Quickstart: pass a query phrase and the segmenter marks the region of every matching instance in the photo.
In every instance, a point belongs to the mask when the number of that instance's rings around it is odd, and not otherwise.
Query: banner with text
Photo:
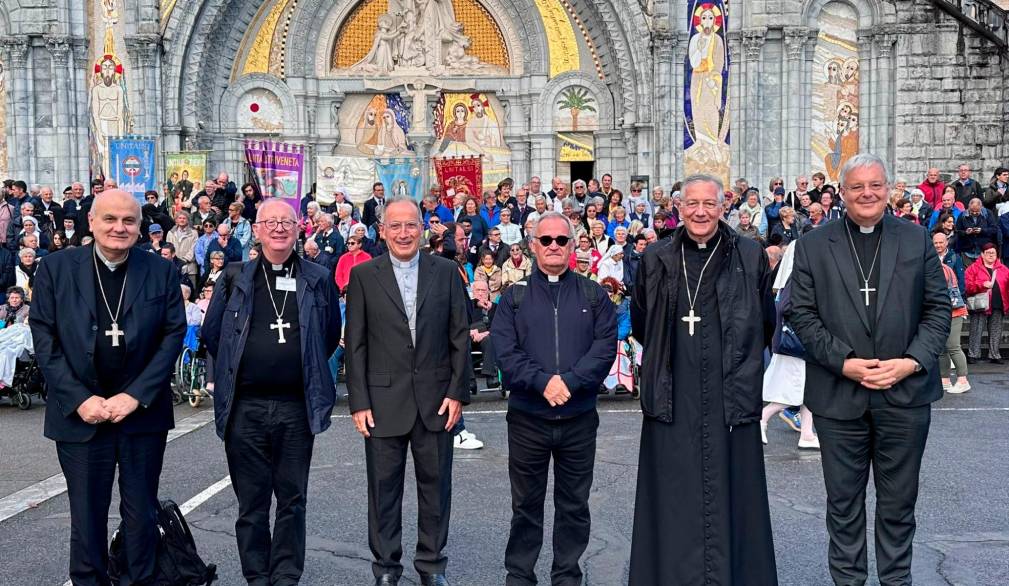
[[[177,192],[181,194],[183,201],[191,198],[192,194],[200,191],[206,176],[208,151],[195,151],[193,152],[165,152],[165,171],[167,195],[174,196]]]
[[[109,140],[109,178],[115,180],[119,188],[132,194],[143,205],[145,191],[156,189],[155,164],[155,139],[147,137],[124,137]]]
[[[304,168],[304,145],[300,145],[268,141],[246,141],[245,146],[246,163],[264,198],[276,197],[282,199],[294,209],[296,217],[300,217],[300,202],[302,195]]]
[[[335,201],[334,194],[338,187],[346,190],[348,201],[354,204],[362,204],[371,196],[372,186],[376,179],[376,169],[374,160],[362,157],[340,156],[317,156],[316,189],[316,200],[322,205],[330,205]]]
[[[376,166],[378,178],[385,187],[386,197],[409,197],[417,201],[421,200],[422,194],[421,170],[415,159],[376,159]]]
[[[438,182],[441,187],[443,204],[450,209],[459,201],[471,196],[476,197],[479,203],[483,187],[482,157],[477,156],[459,157],[435,158],[434,163]]]

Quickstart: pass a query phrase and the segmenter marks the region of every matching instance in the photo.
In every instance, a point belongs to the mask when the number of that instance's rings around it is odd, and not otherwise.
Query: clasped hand
[[[915,368],[915,362],[907,358],[902,358],[886,360],[850,358],[844,361],[842,372],[846,377],[859,383],[869,389],[876,390],[887,390],[914,372]]]
[[[553,375],[549,381],[543,393],[551,407],[555,407],[563,405],[571,398],[571,394],[563,379],[558,375]]]
[[[95,424],[106,422],[119,423],[139,407],[139,402],[127,393],[120,393],[108,399],[95,395],[91,396],[78,407],[77,412],[83,421],[90,424]]]

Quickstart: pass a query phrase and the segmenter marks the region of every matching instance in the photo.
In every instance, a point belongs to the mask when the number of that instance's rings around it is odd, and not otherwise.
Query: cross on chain
[[[290,322],[284,322],[282,317],[278,316],[276,322],[276,323],[270,325],[270,329],[278,330],[278,343],[282,344],[286,343],[286,339],[284,335],[284,329],[289,329],[291,326]]]
[[[869,287],[869,283],[866,279],[864,288],[859,289],[859,291],[864,292],[865,296],[865,304],[867,308],[870,304],[869,295],[870,292],[876,292],[878,289]]]
[[[110,330],[105,330],[105,335],[112,338],[112,347],[119,347],[120,343],[119,337],[125,337],[125,332],[122,330],[120,330],[117,323],[113,322]]]
[[[695,311],[691,308],[687,316],[681,317],[681,321],[688,323],[689,328],[688,332],[690,336],[694,336],[695,324],[701,321],[701,317],[695,315]]]

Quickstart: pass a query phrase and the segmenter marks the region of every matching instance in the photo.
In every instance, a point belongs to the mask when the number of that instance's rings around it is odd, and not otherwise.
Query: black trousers
[[[920,467],[929,429],[931,412],[929,405],[911,408],[895,407],[888,405],[870,406],[862,417],[852,420],[839,420],[813,415],[821,446],[822,463],[827,497],[827,525],[830,541],[828,556],[831,576],[837,585],[863,585],[867,579],[867,557],[865,494],[871,465],[876,491],[875,544],[878,578],[882,586],[911,584],[912,542],[916,527],[915,509],[918,493]]]
[[[453,435],[443,430],[430,432],[418,416],[409,435],[393,437],[372,437],[365,440],[365,448],[368,484],[369,544],[374,558],[373,571],[376,577],[385,574],[402,575],[402,503],[408,445],[414,460],[418,500],[418,538],[414,566],[418,573],[430,575],[446,572],[447,558],[442,552],[447,542],[450,517]]]
[[[235,527],[243,575],[250,585],[262,586],[297,585],[304,570],[306,541],[306,509],[308,482],[314,439],[310,431],[305,404],[301,401],[283,401],[253,398],[239,398],[233,407],[225,444],[229,471],[239,506],[239,515]],[[271,537],[269,513],[273,496],[277,502],[273,532]]]
[[[554,462],[554,489],[553,562],[551,581],[553,585],[581,585],[582,577],[579,560],[587,546],[590,532],[590,514],[588,499],[592,483],[599,417],[595,409],[570,419],[548,420],[510,408],[506,417],[508,426],[509,466],[513,512],[505,559],[507,586],[536,585],[535,566],[542,546],[544,507],[551,456]]]
[[[119,472],[120,514],[123,521],[124,539],[128,575],[119,583],[125,585],[139,584],[151,577],[155,568],[158,533],[156,523],[158,488],[168,432],[128,435],[121,433],[119,425],[104,423],[97,426],[97,432],[91,440],[79,443],[57,442],[57,455],[67,483],[71,520],[70,560],[69,575],[74,586],[108,585],[108,515],[117,466]]]

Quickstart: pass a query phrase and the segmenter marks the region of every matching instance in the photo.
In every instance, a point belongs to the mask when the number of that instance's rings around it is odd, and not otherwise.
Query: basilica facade
[[[951,174],[962,161],[972,164],[983,181],[1009,158],[1006,142],[1006,49],[925,0],[0,0],[1,125],[0,175],[59,186],[105,172],[112,164],[108,140],[125,136],[154,137],[158,148],[157,175],[164,175],[163,152],[207,151],[210,171],[227,170],[241,178],[247,140],[285,142],[305,147],[309,184],[322,170],[317,161],[337,161],[350,176],[382,157],[412,160],[427,185],[432,158],[481,157],[485,185],[507,176],[585,178],[610,172],[619,185],[633,179],[667,187],[688,172],[703,171],[765,187],[769,178],[823,172],[833,181],[843,161],[859,150],[875,152],[891,162],[897,176],[916,184],[931,165]]]

